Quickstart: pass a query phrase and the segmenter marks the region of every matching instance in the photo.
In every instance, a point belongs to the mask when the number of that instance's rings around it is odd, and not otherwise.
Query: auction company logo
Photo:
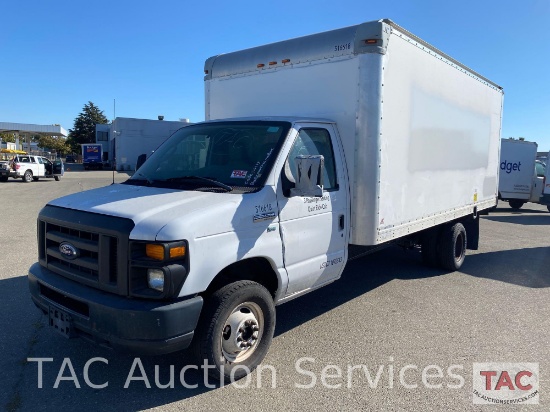
[[[473,363],[473,404],[539,404],[539,363],[494,363]]]

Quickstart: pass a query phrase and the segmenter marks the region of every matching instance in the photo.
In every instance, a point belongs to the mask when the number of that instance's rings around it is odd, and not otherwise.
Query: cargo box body
[[[250,116],[282,116],[326,118],[336,122],[344,148],[350,181],[352,227],[351,244],[376,245],[472,213],[476,206],[478,211],[496,205],[501,119],[503,96],[502,89],[391,22],[383,20],[214,57],[205,64],[206,120]]]

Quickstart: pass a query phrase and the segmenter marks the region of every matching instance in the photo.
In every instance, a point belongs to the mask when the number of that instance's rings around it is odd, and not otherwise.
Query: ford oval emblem
[[[71,260],[75,259],[79,256],[79,252],[78,249],[68,242],[63,242],[59,245],[59,249],[62,255],[67,259]]]

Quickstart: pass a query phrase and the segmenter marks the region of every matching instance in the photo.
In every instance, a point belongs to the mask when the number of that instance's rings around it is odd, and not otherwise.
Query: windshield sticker
[[[236,178],[245,179],[247,175],[248,171],[240,170],[233,170],[230,177],[232,178]]]

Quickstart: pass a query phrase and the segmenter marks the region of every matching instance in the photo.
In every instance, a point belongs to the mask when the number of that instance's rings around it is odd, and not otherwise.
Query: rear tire
[[[524,201],[516,199],[513,199],[509,200],[509,205],[512,209],[519,210],[525,203]]]
[[[6,177],[0,177],[0,182],[7,182],[8,180],[8,176],[4,176]]]
[[[205,361],[212,366],[208,368],[209,374],[213,379],[227,383],[240,379],[255,369],[262,361],[267,353],[272,340],[275,327],[275,309],[273,299],[265,287],[255,282],[249,281],[237,281],[221,288],[205,299],[205,304],[197,327],[192,345],[192,350],[199,365],[203,365]]]
[[[450,224],[443,227],[440,237],[440,245],[439,262],[441,267],[446,270],[455,271],[460,269],[465,259],[467,244],[467,238],[466,231],[462,223],[456,223],[454,224]]]
[[[54,176],[55,181],[59,181],[60,179],[60,177],[58,176]]]
[[[31,170],[27,170],[24,174],[22,179],[24,183],[29,183],[33,181],[33,174]]]
[[[550,205],[547,205],[547,209],[550,213]]]

